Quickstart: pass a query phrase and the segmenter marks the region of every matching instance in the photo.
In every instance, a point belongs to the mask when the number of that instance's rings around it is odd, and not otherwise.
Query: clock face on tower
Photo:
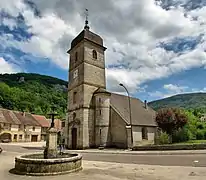
[[[76,69],[73,73],[73,79],[77,78],[78,76],[78,69]]]

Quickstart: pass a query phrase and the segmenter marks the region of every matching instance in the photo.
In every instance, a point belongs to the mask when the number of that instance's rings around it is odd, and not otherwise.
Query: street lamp
[[[133,141],[132,128],[132,118],[131,114],[132,116],[131,111],[131,102],[129,92],[127,88],[121,83],[119,85],[121,86],[126,90],[128,97],[129,111],[129,119],[130,123],[129,121],[131,128],[131,143],[133,147]]]

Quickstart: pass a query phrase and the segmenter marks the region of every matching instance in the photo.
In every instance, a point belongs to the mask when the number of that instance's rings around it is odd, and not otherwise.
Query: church
[[[144,103],[138,99],[127,96],[117,94],[107,91],[106,87],[105,68],[105,54],[106,48],[103,44],[103,39],[98,35],[90,31],[87,20],[86,19],[84,28],[77,37],[72,40],[70,49],[66,52],[70,55],[69,72],[68,97],[68,109],[67,113],[65,142],[68,149],[79,149],[103,147],[126,148],[131,148],[136,146],[154,143],[155,135],[157,126],[155,120],[155,111],[148,106],[146,100]]]

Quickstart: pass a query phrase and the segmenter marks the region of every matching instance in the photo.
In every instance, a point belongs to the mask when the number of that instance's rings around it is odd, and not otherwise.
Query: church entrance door
[[[72,128],[72,133],[71,131],[72,135],[72,149],[76,149],[77,147],[77,128]]]

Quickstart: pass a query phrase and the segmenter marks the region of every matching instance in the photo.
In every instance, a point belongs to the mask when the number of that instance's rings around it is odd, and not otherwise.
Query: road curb
[[[199,155],[206,154],[206,152],[131,152],[133,151],[129,152],[113,152],[109,151],[111,152],[101,151],[103,150],[99,151],[83,151],[77,150],[79,151],[66,150],[67,152],[82,153],[86,153],[90,154],[88,153],[92,154],[90,153],[99,154],[112,154],[116,155],[114,154],[130,155],[138,155],[136,156],[141,155]]]

